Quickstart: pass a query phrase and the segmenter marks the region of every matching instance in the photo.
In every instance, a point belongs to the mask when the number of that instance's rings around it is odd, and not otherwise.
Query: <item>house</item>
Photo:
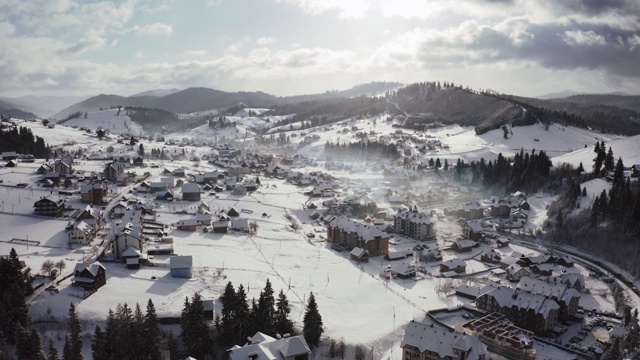
[[[303,335],[290,336],[290,334],[279,335],[274,338],[259,332],[249,338],[247,343],[243,346],[235,346],[227,350],[227,360],[258,360],[262,359],[277,360],[308,360],[311,351]]]
[[[389,235],[385,232],[370,224],[365,224],[354,221],[345,216],[340,216],[334,218],[328,222],[327,229],[327,241],[331,243],[343,245],[349,248],[359,247],[367,250],[370,256],[386,255],[388,253]]]
[[[416,268],[412,263],[408,262],[397,262],[387,266],[387,272],[393,276],[405,279],[410,278],[416,276]]]
[[[197,215],[196,213],[196,219],[199,225],[203,225],[208,226],[206,225],[211,225],[212,215],[210,214],[202,214],[198,213]]]
[[[485,249],[481,254],[480,258],[482,262],[494,264],[499,264],[502,258],[502,255],[494,249]]]
[[[142,253],[140,250],[132,246],[129,246],[122,252],[121,257],[125,262],[128,269],[138,269],[140,266],[140,260]]]
[[[48,216],[51,217],[60,217],[63,215],[65,200],[53,197],[43,197],[34,203],[34,211],[36,215]]]
[[[96,183],[86,184],[81,184],[80,189],[81,201],[85,203],[96,205],[104,205],[105,203],[104,199],[107,195],[108,191],[108,187],[105,183],[97,182]]]
[[[106,284],[106,268],[99,262],[97,261],[91,264],[77,263],[74,269],[72,281],[72,285],[80,287],[86,290],[95,290]]]
[[[105,179],[109,180],[110,181],[116,181],[119,175],[125,172],[125,167],[123,163],[116,161],[112,161],[114,162],[109,163],[105,166],[104,171],[103,171]]]
[[[480,220],[468,220],[464,225],[462,231],[464,236],[469,239],[480,242],[483,230],[482,224]]]
[[[568,320],[573,318],[577,312],[580,298],[580,293],[574,288],[572,288],[562,283],[551,282],[526,276],[521,278],[516,288],[521,291],[533,294],[541,295],[546,298],[554,300],[559,306],[558,318],[561,320]]]
[[[432,360],[483,360],[487,359],[488,354],[486,346],[480,341],[478,337],[449,330],[433,324],[423,324],[412,320],[407,326],[402,341],[400,345],[403,350],[402,356],[402,360],[427,359]]]
[[[528,269],[517,264],[513,264],[509,266],[505,269],[505,270],[507,274],[506,276],[507,280],[512,281],[519,281],[522,277],[530,275],[531,272]]]
[[[180,220],[178,223],[177,227],[179,230],[188,231],[196,231],[198,223],[196,219],[187,219],[185,220]]]
[[[174,195],[171,191],[167,190],[156,194],[156,200],[159,200],[171,202],[175,199]]]
[[[466,264],[464,260],[460,259],[450,259],[452,260],[445,261],[441,263],[440,268],[440,272],[443,273],[447,272],[452,271],[456,273],[462,273],[466,271]]]
[[[185,278],[192,278],[192,271],[193,261],[192,256],[172,256],[170,259],[170,271],[172,277]]]
[[[248,219],[231,219],[231,224],[229,228],[230,229],[235,231],[248,232],[249,232],[249,226]]]
[[[94,227],[86,222],[84,221],[80,221],[73,226],[69,233],[69,244],[78,244],[87,245],[92,241],[95,234]]]
[[[367,251],[361,248],[357,247],[350,252],[350,256],[352,260],[354,260],[359,263],[360,262],[368,262],[369,258],[369,255]]]
[[[240,184],[236,184],[232,192],[234,195],[238,195],[243,196],[247,194],[247,189],[244,185]]]
[[[640,177],[640,164],[634,164],[631,168],[631,177]]]
[[[65,158],[55,160],[53,166],[53,171],[59,172],[62,175],[68,175],[73,173],[73,166],[74,162],[72,157],[68,156],[64,157]]]
[[[203,214],[208,214],[210,211],[210,206],[204,202],[201,202],[198,206],[197,211],[198,209],[198,213]]]
[[[411,237],[417,240],[425,240],[434,236],[433,223],[433,218],[430,214],[419,212],[416,205],[411,210],[404,208],[400,208],[396,214],[394,222],[395,232]]]
[[[134,157],[133,161],[133,165],[136,166],[140,167],[144,166],[144,158],[141,156],[136,156],[138,157]]]
[[[502,248],[508,246],[509,246],[510,242],[509,239],[500,237],[502,238],[500,238],[496,239],[496,247],[498,248]]]
[[[201,190],[200,186],[196,183],[192,182],[193,183],[188,183],[183,186],[182,189],[182,197],[183,201],[201,201]]]
[[[12,168],[17,167],[18,165],[18,164],[17,160],[9,160],[5,165],[5,167]]]
[[[140,225],[133,225],[130,221],[123,226],[116,227],[116,234],[113,243],[113,252],[117,260],[123,259],[123,254],[126,249],[132,247],[138,250],[142,253],[145,251],[144,246],[144,238],[142,233],[142,229]]]
[[[151,182],[149,185],[150,192],[154,193],[159,192],[163,192],[168,190],[168,187],[166,183],[162,182]]]
[[[459,253],[470,252],[475,245],[478,244],[474,241],[469,239],[458,239],[452,244],[451,248],[455,251]]]
[[[214,233],[227,233],[229,225],[229,221],[225,219],[226,220],[219,220],[214,222],[213,225],[213,229]]]
[[[18,153],[15,151],[8,151],[0,153],[0,157],[1,156],[3,161],[7,161],[14,160],[18,158]]]
[[[458,216],[463,218],[467,220],[475,219],[479,219],[484,217],[484,212],[485,208],[477,202],[470,202],[464,204],[458,211]]]
[[[238,211],[234,208],[233,207],[227,212],[227,216],[232,217],[238,217],[240,215]]]

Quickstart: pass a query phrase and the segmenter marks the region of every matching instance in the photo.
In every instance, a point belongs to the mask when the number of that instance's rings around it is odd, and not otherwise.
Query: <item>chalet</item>
[[[512,281],[519,281],[522,277],[530,275],[531,271],[526,268],[516,264],[515,264],[508,266],[505,270],[507,274],[506,276],[507,280]]]
[[[485,249],[481,254],[481,258],[480,258],[482,262],[494,264],[499,264],[502,258],[502,255],[494,249]]]
[[[530,266],[529,267],[533,273],[537,274],[541,276],[551,276],[553,272],[556,268],[556,265],[548,263],[542,263],[538,264],[534,264]]]
[[[397,262],[387,266],[387,272],[393,276],[405,279],[411,278],[416,276],[416,270],[415,266],[411,263],[403,262]]]
[[[53,170],[53,168],[50,164],[46,163],[45,163],[39,167],[36,171],[37,174],[43,175]]]
[[[242,184],[236,184],[232,192],[234,195],[238,195],[243,196],[247,194],[247,188]]]
[[[34,203],[34,211],[36,215],[48,216],[53,217],[61,217],[63,214],[65,201],[63,199],[59,199],[52,197],[44,197]]]
[[[95,228],[91,225],[84,221],[81,221],[72,226],[74,227],[69,231],[69,244],[77,244],[86,245],[90,243],[93,239],[95,235]]]
[[[403,260],[412,255],[412,251],[399,251],[395,252],[390,252],[385,255],[385,259],[392,261]]]
[[[104,171],[103,171],[105,179],[109,180],[110,181],[116,181],[119,175],[125,172],[125,167],[122,162],[114,161],[110,163],[109,163],[105,166]]]
[[[235,346],[227,350],[227,360],[257,360],[261,359],[280,360],[309,360],[311,351],[303,335],[290,336],[290,334],[279,335],[274,338],[259,332],[249,338],[247,343],[243,346]]]
[[[640,177],[640,164],[634,164],[631,168],[631,177]]]
[[[406,327],[404,336],[400,345],[403,349],[402,360],[424,359],[445,360],[451,360],[455,359],[466,360],[483,360],[488,359],[488,352],[486,346],[480,341],[478,337],[452,331],[436,325],[419,323],[412,320]]]
[[[111,216],[114,218],[119,219],[123,217],[128,207],[126,203],[122,201],[117,202],[112,208],[111,212]]]
[[[142,254],[140,250],[134,247],[130,246],[125,249],[121,255],[121,257],[125,262],[128,269],[136,269],[140,267],[140,261]]]
[[[370,256],[386,255],[388,253],[389,235],[371,224],[363,224],[352,220],[345,216],[334,217],[327,225],[327,242],[343,245],[349,248],[359,247],[367,250]]]
[[[458,239],[452,244],[451,249],[459,253],[470,252],[474,246],[476,246],[477,242],[469,239]]]
[[[192,273],[193,261],[192,256],[171,256],[170,259],[170,271],[172,277],[185,278],[192,278]]]
[[[258,183],[253,179],[245,179],[242,184],[246,189],[246,191],[251,192],[255,191],[258,187]]]
[[[96,290],[106,284],[106,268],[99,262],[97,261],[88,265],[81,263],[77,263],[73,273],[72,284],[87,290]]]
[[[352,260],[354,260],[359,263],[362,262],[368,262],[369,258],[369,255],[367,251],[361,248],[357,247],[350,252],[350,256]]]
[[[462,273],[466,271],[466,264],[464,260],[460,259],[450,259],[452,260],[445,261],[441,263],[440,268],[440,273],[444,273],[447,272],[452,271],[456,273]]]
[[[574,266],[574,262],[572,258],[566,256],[562,256],[557,258],[556,259],[556,264],[566,267],[572,267]]]
[[[182,220],[178,222],[177,228],[180,230],[187,231],[196,231],[197,227],[198,224],[196,219],[185,219],[187,220]]]
[[[508,246],[509,246],[510,242],[509,239],[505,238],[498,238],[495,243],[497,248],[502,248]]]
[[[238,211],[234,208],[233,207],[227,212],[227,216],[232,217],[238,217],[240,215]]]
[[[55,171],[52,171],[45,174],[44,173],[43,179],[52,181],[55,185],[58,185],[60,183],[60,179],[61,177],[60,173]]]
[[[395,230],[396,232],[413,238],[417,240],[425,240],[434,236],[433,223],[433,217],[429,214],[419,212],[416,205],[411,210],[400,208],[396,214],[394,224]]]
[[[200,186],[196,183],[186,183],[182,188],[182,197],[183,201],[201,201],[201,190]]]
[[[3,161],[5,161],[16,160],[18,157],[18,153],[15,151],[6,151],[8,152],[4,152],[0,153],[0,157],[1,156]]]
[[[479,295],[476,301],[476,306],[479,308],[489,312],[497,312],[503,314],[517,326],[521,327],[539,334],[543,334],[552,330],[557,324],[560,307],[558,303],[541,295],[536,294],[532,294],[507,287],[502,286],[498,287],[487,287],[485,292]]]
[[[138,157],[134,157],[133,161],[133,165],[136,166],[140,167],[144,166],[144,158],[141,156],[136,156]]]
[[[468,220],[475,219],[479,219],[484,217],[484,212],[485,208],[477,202],[470,202],[462,205],[462,206],[458,211],[458,216]]]
[[[74,162],[72,157],[68,156],[61,159],[56,159],[54,162],[53,167],[53,171],[58,172],[62,175],[68,175],[73,173],[73,166]]]
[[[154,193],[157,192],[167,191],[168,190],[168,186],[166,183],[162,182],[151,182],[149,185],[150,192]]]
[[[156,194],[156,200],[159,200],[171,202],[174,200],[174,195],[171,191],[167,190],[163,191],[162,191]]]
[[[18,166],[18,164],[17,160],[9,160],[5,165],[5,167],[9,168],[13,168]]]

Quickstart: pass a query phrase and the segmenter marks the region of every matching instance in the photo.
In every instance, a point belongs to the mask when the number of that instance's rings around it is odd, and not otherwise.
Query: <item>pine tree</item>
[[[169,352],[170,358],[170,360],[180,360],[180,356],[179,352],[178,343],[176,338],[174,335],[172,330],[170,329],[167,337],[167,341],[165,346],[165,350]]]
[[[274,332],[281,335],[288,334],[293,334],[293,323],[288,317],[290,313],[290,308],[288,300],[282,289],[280,291],[276,305],[275,322],[274,326],[275,328]]]
[[[162,329],[159,322],[154,305],[151,299],[149,299],[147,305],[143,328],[144,330],[144,353],[147,359],[151,360],[160,358],[161,354],[159,345],[162,338]]]
[[[58,350],[57,349],[52,339],[49,339],[48,348],[49,355],[48,356],[47,360],[59,360]],[[94,360],[96,360],[95,357]]]
[[[75,306],[71,303],[69,308],[68,317],[69,348],[68,356],[65,355],[65,360],[83,360],[82,349],[83,342],[81,335],[81,326],[77,314],[75,310]]]
[[[228,282],[220,299],[223,306],[221,313],[220,338],[221,343],[229,346],[234,344],[234,337],[233,324],[235,317],[237,303],[237,295],[232,283]]]
[[[608,351],[604,359],[607,360],[618,360],[623,358],[622,355],[620,339],[618,338],[614,338],[613,342]]]
[[[139,144],[138,154],[143,157],[144,157],[145,153],[145,151],[142,143]]]
[[[204,358],[209,352],[209,346],[211,342],[209,338],[209,330],[203,315],[204,310],[202,300],[200,293],[196,293],[193,296],[190,303],[188,297],[185,301],[185,305],[183,309],[180,321],[182,341],[184,345],[186,353],[190,356],[197,358]]]
[[[96,325],[93,336],[91,345],[92,353],[92,360],[109,360],[110,358],[109,353],[107,349],[109,345],[107,341],[107,336],[105,332],[103,332],[99,325]]]
[[[268,335],[273,336],[275,335],[274,322],[275,317],[274,312],[274,308],[275,302],[273,289],[269,279],[267,279],[265,286],[259,297],[256,312],[256,318],[255,318],[257,330]]]
[[[612,171],[614,168],[614,157],[613,152],[611,147],[609,147],[608,151],[606,154],[604,161],[604,169],[607,171]]]
[[[324,332],[322,319],[317,306],[313,293],[311,291],[309,298],[303,320],[304,327],[303,328],[303,334],[305,339],[310,347],[313,348],[317,347],[319,344],[321,335]]]
[[[132,320],[130,334],[131,332],[131,346],[129,354],[134,359],[142,359],[149,355],[145,351],[145,340],[148,339],[148,334],[145,333],[144,328],[144,323],[145,317],[138,303],[137,303],[134,311]]]
[[[243,286],[241,283],[236,293],[236,308],[232,326],[234,333],[233,344],[241,344],[245,342],[247,338],[253,335],[251,332],[254,326],[251,321],[250,311],[245,291]]]

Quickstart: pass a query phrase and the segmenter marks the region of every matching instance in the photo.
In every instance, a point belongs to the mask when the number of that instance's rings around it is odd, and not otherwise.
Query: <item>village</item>
[[[74,302],[84,318],[99,319],[120,302],[154,299],[166,324],[175,323],[183,297],[198,290],[203,295],[210,320],[220,309],[221,290],[228,280],[247,285],[253,295],[259,288],[250,284],[269,277],[290,293],[297,320],[303,309],[306,289],[319,293],[320,306],[331,308],[324,319],[328,338],[351,337],[355,328],[367,325],[375,308],[382,310],[369,333],[351,341],[377,345],[375,358],[412,359],[433,354],[471,359],[533,359],[545,356],[592,360],[604,354],[614,339],[627,335],[614,293],[621,292],[619,281],[605,269],[577,255],[537,244],[534,235],[548,199],[521,191],[501,195],[489,194],[456,182],[445,157],[451,146],[431,135],[409,135],[388,125],[369,132],[397,145],[409,163],[434,168],[426,159],[441,151],[444,165],[435,177],[424,177],[420,171],[388,160],[369,164],[315,157],[309,148],[298,153],[263,150],[244,144],[191,144],[187,141],[142,139],[114,134],[102,136],[75,128],[63,129],[90,139],[79,156],[77,143],[58,148],[61,155],[47,161],[10,152],[2,153],[0,219],[4,228],[0,244],[3,254],[14,248],[35,276],[36,293],[30,299],[30,316],[41,319],[52,318]],[[234,357],[239,359],[252,351],[262,351],[272,345],[255,346],[293,340],[258,336]],[[299,132],[300,144],[322,143],[327,137]],[[361,138],[369,135],[354,124],[337,130]],[[63,126],[52,127],[29,124],[35,131],[61,131]],[[167,154],[164,160],[148,154],[157,147]],[[367,304],[361,291],[381,299]],[[348,314],[355,319],[350,325],[339,320]],[[302,349],[309,349],[303,338],[295,337]],[[51,266],[51,260],[62,260],[63,266]],[[635,178],[639,167],[628,170]]]

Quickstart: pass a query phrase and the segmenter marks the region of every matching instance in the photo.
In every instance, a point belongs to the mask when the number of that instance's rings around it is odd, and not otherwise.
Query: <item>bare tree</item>
[[[55,266],[58,270],[60,274],[66,267],[66,264],[64,260],[59,260],[59,261],[55,263]]]
[[[55,268],[56,264],[51,260],[46,260],[46,261],[42,263],[41,270],[43,273],[47,273],[48,276],[51,276],[52,270]]]
[[[249,223],[250,234],[253,235],[257,234],[257,231],[259,227],[258,222],[254,220]]]

